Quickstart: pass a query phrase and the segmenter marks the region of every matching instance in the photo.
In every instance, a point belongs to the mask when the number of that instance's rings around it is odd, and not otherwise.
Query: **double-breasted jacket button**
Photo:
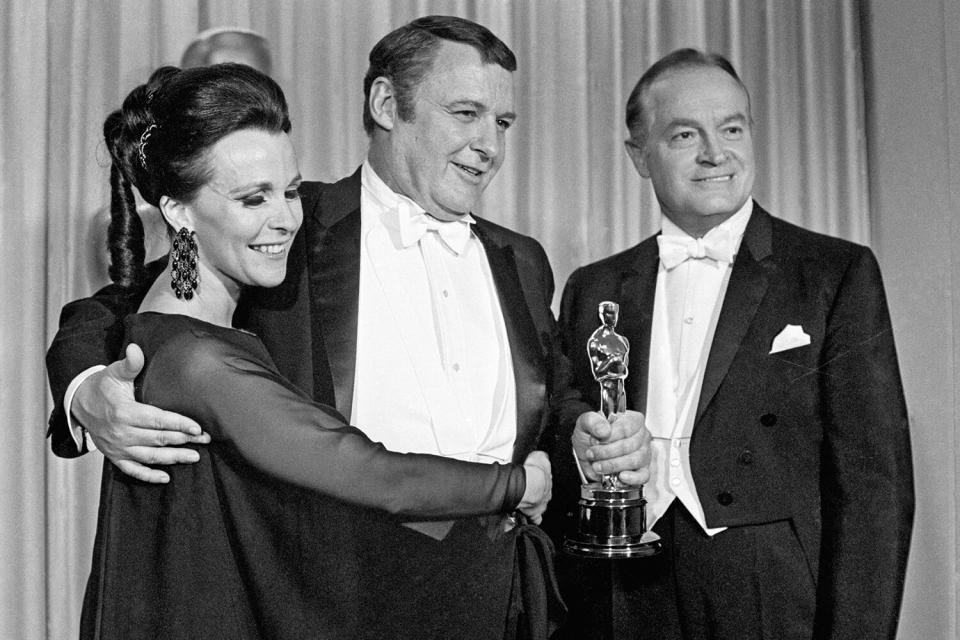
[[[772,427],[777,423],[777,416],[771,413],[767,413],[760,416],[760,421],[763,426]]]
[[[754,455],[752,451],[748,449],[744,449],[738,456],[738,462],[743,465],[749,465],[753,463]]]
[[[728,492],[724,491],[718,494],[717,499],[718,503],[723,506],[729,506],[733,501],[733,496]]]

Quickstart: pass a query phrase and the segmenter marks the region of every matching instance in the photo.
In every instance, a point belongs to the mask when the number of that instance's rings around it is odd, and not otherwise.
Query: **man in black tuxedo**
[[[282,373],[320,402],[332,405],[390,449],[441,454],[472,461],[525,461],[555,416],[574,423],[585,474],[620,472],[624,482],[644,482],[648,435],[634,412],[610,424],[583,404],[569,386],[569,368],[559,349],[557,328],[550,308],[553,292],[552,273],[544,251],[536,241],[469,214],[504,159],[507,128],[513,123],[513,52],[484,27],[460,18],[432,16],[416,20],[387,35],[372,50],[366,79],[364,125],[371,139],[367,160],[352,176],[333,184],[303,183],[304,224],[290,254],[286,281],[276,289],[258,291],[241,302],[234,321],[262,338]],[[342,523],[357,530],[360,611],[370,613],[360,626],[372,637],[502,638],[521,611],[515,564],[531,557],[517,558],[510,522],[472,519],[454,522],[400,523],[378,517]],[[197,453],[181,444],[204,441],[194,421],[132,402],[132,381],[140,367],[136,352],[85,379],[76,377],[88,367],[113,361],[119,353],[123,329],[116,319],[137,306],[141,293],[112,288],[64,308],[60,329],[48,353],[48,371],[57,405],[50,423],[53,450],[62,456],[83,453],[84,441],[67,421],[68,413],[89,431],[87,437],[125,472],[146,481],[167,481],[168,473],[147,465],[191,462]]]
[[[575,358],[598,323],[598,303],[607,299],[621,304],[618,331],[630,341],[628,407],[644,413],[653,438],[652,478],[646,487],[648,521],[662,537],[664,553],[653,559],[612,563],[606,571],[584,572],[568,566],[567,600],[572,604],[570,638],[893,638],[896,631],[915,504],[907,418],[888,312],[877,262],[868,248],[807,231],[773,217],[752,200],[754,161],[749,94],[731,64],[721,56],[688,49],[673,52],[650,67],[627,101],[628,153],[641,176],[651,180],[664,217],[661,233],[626,251],[575,271],[564,289],[560,319],[563,346],[575,365],[575,383],[585,395],[597,389],[585,358]]]

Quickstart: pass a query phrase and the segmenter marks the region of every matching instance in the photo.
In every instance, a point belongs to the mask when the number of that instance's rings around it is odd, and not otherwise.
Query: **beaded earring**
[[[198,250],[195,233],[182,226],[176,234],[173,240],[173,245],[170,256],[172,262],[171,279],[171,286],[178,299],[191,300],[195,291],[198,287],[199,276],[197,266]]]

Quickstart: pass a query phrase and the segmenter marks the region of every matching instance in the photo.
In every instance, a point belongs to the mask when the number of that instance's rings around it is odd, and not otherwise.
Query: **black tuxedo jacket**
[[[708,358],[690,448],[691,469],[709,527],[721,527],[791,521],[818,589],[816,619],[808,622],[818,638],[894,637],[898,615],[913,516],[912,467],[906,413],[892,333],[878,265],[869,248],[817,234],[776,219],[756,205],[734,264]],[[619,332],[630,340],[631,350],[626,390],[629,409],[645,410],[652,317],[659,258],[655,236],[626,251],[578,270],[570,277],[562,298],[560,322],[564,347],[574,364],[575,385],[585,394],[596,394],[596,384],[582,354],[589,334],[598,327],[597,305],[605,299],[620,303]],[[810,345],[770,354],[773,340],[788,324],[801,326],[811,339]]]
[[[250,329],[262,339],[282,374],[316,400],[335,407],[345,416],[351,416],[356,349],[360,251],[360,170],[335,184],[305,182],[301,187],[305,220],[291,251],[286,279],[279,287],[246,291],[235,316],[235,325]],[[459,627],[458,637],[502,638],[514,559],[512,541],[496,534],[493,523],[458,522],[446,539],[438,542],[379,515],[357,526],[362,557],[361,594],[369,600],[372,614],[383,613],[368,626],[373,637],[448,637],[451,628]],[[554,290],[553,275],[544,251],[535,240],[479,218],[473,228],[484,247],[495,282],[511,350],[516,384],[517,431],[513,460],[520,463],[538,444],[556,407],[564,407],[568,416],[586,409],[569,386],[569,367],[561,354],[556,323],[550,307]],[[62,456],[78,455],[66,427],[62,399],[67,385],[79,372],[94,364],[108,364],[117,358],[123,335],[119,319],[136,309],[145,291],[130,292],[111,285],[92,297],[66,305],[61,315],[60,328],[48,352],[47,365],[55,406],[49,429],[53,451]],[[447,604],[447,610],[429,612],[434,602]],[[437,628],[426,628],[425,611]],[[391,621],[391,627],[373,626]]]

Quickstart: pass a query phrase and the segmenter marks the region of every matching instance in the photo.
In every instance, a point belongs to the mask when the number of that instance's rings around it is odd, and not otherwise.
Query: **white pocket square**
[[[801,326],[788,324],[774,339],[769,353],[772,354],[803,346],[810,344],[811,340],[810,335],[804,332]]]

